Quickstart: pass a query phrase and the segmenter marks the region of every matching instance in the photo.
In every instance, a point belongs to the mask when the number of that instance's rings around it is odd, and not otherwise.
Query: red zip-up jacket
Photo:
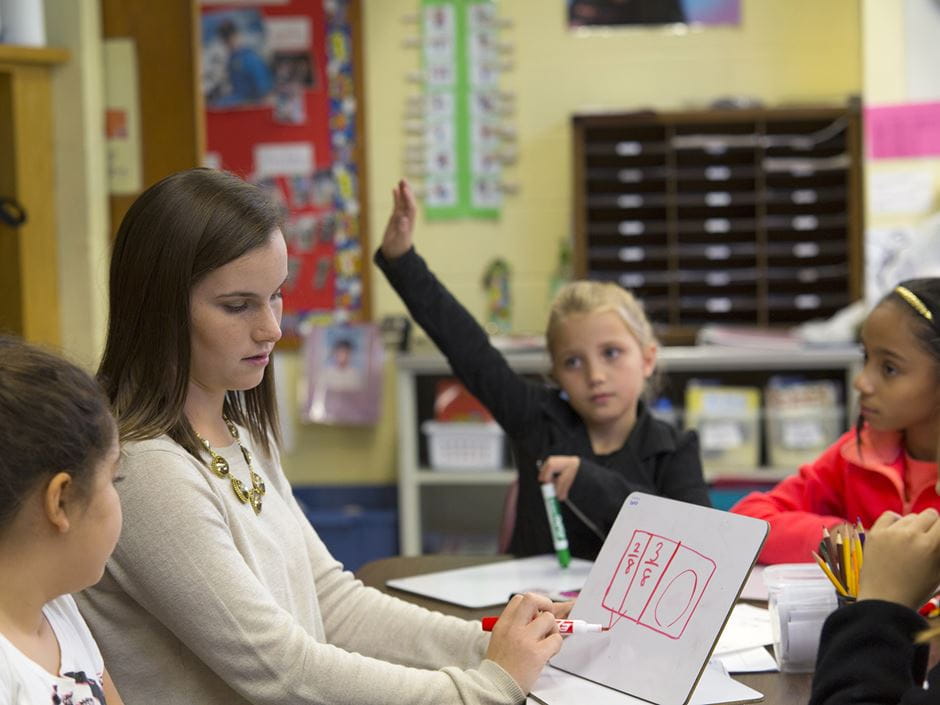
[[[841,523],[861,521],[864,527],[870,527],[883,512],[891,510],[903,515],[933,507],[940,511],[940,499],[935,490],[937,475],[936,463],[911,460],[906,457],[900,432],[887,432],[864,428],[861,435],[862,441],[860,448],[855,430],[847,432],[814,461],[801,467],[798,473],[783,480],[773,489],[765,493],[755,492],[744,497],[732,508],[732,512],[769,521],[771,529],[758,561],[766,564],[813,561],[811,552],[818,549],[824,527],[831,528]]]

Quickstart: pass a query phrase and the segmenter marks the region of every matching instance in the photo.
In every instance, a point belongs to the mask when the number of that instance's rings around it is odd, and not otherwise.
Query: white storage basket
[[[503,465],[504,432],[497,423],[443,422],[425,421],[421,427],[428,439],[429,457],[431,467],[436,470],[501,469]]]

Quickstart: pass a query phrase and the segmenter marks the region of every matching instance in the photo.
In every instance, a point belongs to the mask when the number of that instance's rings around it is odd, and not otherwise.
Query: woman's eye
[[[883,372],[886,376],[891,376],[896,375],[898,371],[896,367],[888,363],[885,363],[882,368]]]
[[[234,303],[224,304],[224,309],[231,313],[238,313],[243,311],[247,309],[248,305],[245,301],[241,303],[233,304]]]
[[[275,292],[272,296],[272,300],[282,299],[283,298],[283,294],[282,290],[279,289],[279,290]]]
[[[611,347],[604,350],[604,355],[609,359],[615,359],[620,356],[621,352],[621,348]]]

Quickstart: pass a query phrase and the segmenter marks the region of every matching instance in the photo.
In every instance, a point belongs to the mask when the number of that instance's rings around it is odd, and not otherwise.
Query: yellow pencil
[[[853,584],[854,594],[857,596],[859,586],[860,568],[860,560],[861,556],[858,544],[857,536],[852,536],[851,541],[851,551],[853,566]]]
[[[840,594],[847,597],[848,593],[826,563],[822,559],[815,551],[812,554],[817,563]]]
[[[846,584],[846,588],[851,596],[856,596],[856,591],[853,584],[853,566],[851,560],[851,554],[848,540],[844,539],[841,531],[837,538],[837,544],[841,544],[841,551],[844,564],[844,573]]]
[[[859,533],[856,531],[854,535],[853,545],[856,555],[856,564],[859,574],[863,565],[863,547]]]

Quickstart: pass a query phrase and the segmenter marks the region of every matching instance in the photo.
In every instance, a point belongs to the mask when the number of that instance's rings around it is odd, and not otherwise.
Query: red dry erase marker
[[[569,620],[555,619],[561,635],[587,633],[597,633],[606,632],[610,629],[600,624],[589,623],[583,620]],[[482,629],[485,631],[492,631],[499,617],[482,617]]]
[[[928,617],[934,612],[940,610],[940,595],[935,595],[922,606],[918,611],[921,616]]]

